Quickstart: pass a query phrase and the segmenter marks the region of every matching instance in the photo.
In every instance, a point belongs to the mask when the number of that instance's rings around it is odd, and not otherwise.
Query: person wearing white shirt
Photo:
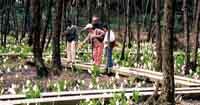
[[[113,31],[108,29],[108,27],[109,26],[105,25],[104,24],[103,29],[105,33],[104,41],[103,42],[104,44],[106,59],[107,57],[106,62],[107,62],[106,67],[107,73],[110,74],[113,66],[112,53],[113,49],[115,45],[115,35]]]

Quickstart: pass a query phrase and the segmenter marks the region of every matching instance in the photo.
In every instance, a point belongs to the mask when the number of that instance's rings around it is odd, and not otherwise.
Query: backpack
[[[77,36],[76,31],[76,27],[74,26],[70,26],[72,27],[68,27],[67,30],[66,40],[70,42],[76,40]]]

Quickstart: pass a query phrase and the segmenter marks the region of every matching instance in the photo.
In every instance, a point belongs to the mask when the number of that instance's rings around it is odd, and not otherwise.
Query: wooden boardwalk
[[[94,90],[69,91],[59,92],[53,92],[41,93],[41,97],[39,98],[30,99],[26,99],[26,96],[22,94],[23,95],[4,95],[0,96],[0,105],[17,105],[26,104],[45,103],[59,102],[63,102],[67,103],[72,101],[79,102],[82,100],[95,99],[105,98],[105,99],[113,97],[115,93],[117,93],[124,92],[127,97],[131,97],[134,90],[139,92],[141,96],[150,96],[154,94],[155,87],[147,87],[145,88],[134,88],[114,89]],[[175,83],[180,85],[183,87],[181,88],[176,88],[175,90],[175,94],[178,95],[187,95],[200,94],[200,80],[197,80],[189,78],[176,75],[175,76]],[[118,73],[119,75],[128,76],[126,77],[133,76],[143,76],[149,78],[153,81],[156,80],[162,81],[162,73],[143,69],[135,68],[120,67],[116,68],[116,67],[112,69],[114,73]],[[90,70],[92,66],[91,64],[82,64],[78,63],[74,66],[83,70]],[[102,64],[101,69],[105,68]],[[161,93],[159,89],[158,94]]]
[[[149,78],[151,80],[157,80],[162,81],[163,77],[163,74],[161,72],[157,72],[143,69],[135,68],[121,67],[115,68],[114,66],[113,71],[115,73],[117,73],[124,76],[143,76]],[[200,86],[200,80],[193,79],[186,77],[176,75],[174,76],[175,80],[175,83],[178,84],[185,86],[190,86],[188,87],[196,86]],[[76,67],[80,68],[84,70],[87,70],[91,69],[92,65],[91,67],[91,64],[75,64],[75,68]],[[104,65],[102,65],[101,68],[102,70],[104,67]]]
[[[17,98],[19,95],[5,95],[1,96],[0,102],[1,105],[17,105],[26,104],[45,103],[61,102],[65,102],[67,103],[72,101],[79,102],[82,100],[99,99],[105,98],[103,99],[111,98],[113,97],[115,93],[117,93],[124,92],[126,97],[131,97],[133,93],[133,91],[138,91],[141,96],[150,96],[154,94],[154,88],[152,87],[148,87],[146,88],[136,88],[118,89],[114,89],[96,90],[89,90],[75,91],[57,92],[42,93],[42,94],[41,98],[28,99],[23,95],[20,96],[21,99]],[[196,94],[200,94],[200,87],[195,87],[187,88],[189,87],[186,87],[182,88],[176,88],[175,94],[178,95],[188,94],[189,95]],[[158,95],[160,92],[161,91],[158,91]],[[2,103],[6,103],[5,104],[1,104]],[[15,96],[16,98],[14,98]]]

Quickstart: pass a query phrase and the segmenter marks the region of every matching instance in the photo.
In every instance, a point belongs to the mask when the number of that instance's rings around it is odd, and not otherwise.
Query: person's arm
[[[95,31],[97,31],[95,32],[99,34],[97,35],[92,36],[92,38],[100,38],[104,36],[105,34],[105,32],[104,31],[100,29],[96,29]]]
[[[90,36],[88,35],[84,40],[82,43],[84,44],[85,43],[89,40]]]
[[[79,44],[78,48],[82,48],[85,43],[90,39],[90,38],[89,34],[84,40],[81,44],[80,42],[80,46]]]

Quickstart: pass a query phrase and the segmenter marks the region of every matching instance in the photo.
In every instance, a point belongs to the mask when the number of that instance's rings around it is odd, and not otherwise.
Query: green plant
[[[184,64],[185,59],[184,61],[185,58],[185,53],[181,51],[179,51],[174,54],[175,58],[175,69],[179,72],[181,72],[181,68]]]
[[[96,65],[93,65],[91,69],[91,73],[92,77],[96,78],[96,77],[100,76],[101,72],[100,67]]]
[[[140,94],[138,91],[133,91],[132,100],[135,100],[133,101],[137,104],[139,102]]]
[[[81,101],[79,105],[103,105],[100,100],[84,100],[86,101]]]
[[[66,90],[67,82],[66,80],[61,80],[57,82],[54,84],[54,90],[58,92],[60,92]]]
[[[113,99],[112,97],[109,101],[109,105],[129,105],[126,97],[124,92],[120,93],[115,93]]]
[[[93,65],[91,69],[91,71],[89,71],[91,75],[91,81],[90,88],[94,88],[98,88],[99,86],[98,84],[98,87],[97,87],[98,81],[98,76],[100,76],[101,72],[101,70],[99,66]],[[91,85],[92,85],[92,86],[91,87]]]
[[[34,86],[30,85],[28,87],[26,93],[25,93],[27,98],[39,98],[41,95],[40,89],[39,85],[35,84]]]

